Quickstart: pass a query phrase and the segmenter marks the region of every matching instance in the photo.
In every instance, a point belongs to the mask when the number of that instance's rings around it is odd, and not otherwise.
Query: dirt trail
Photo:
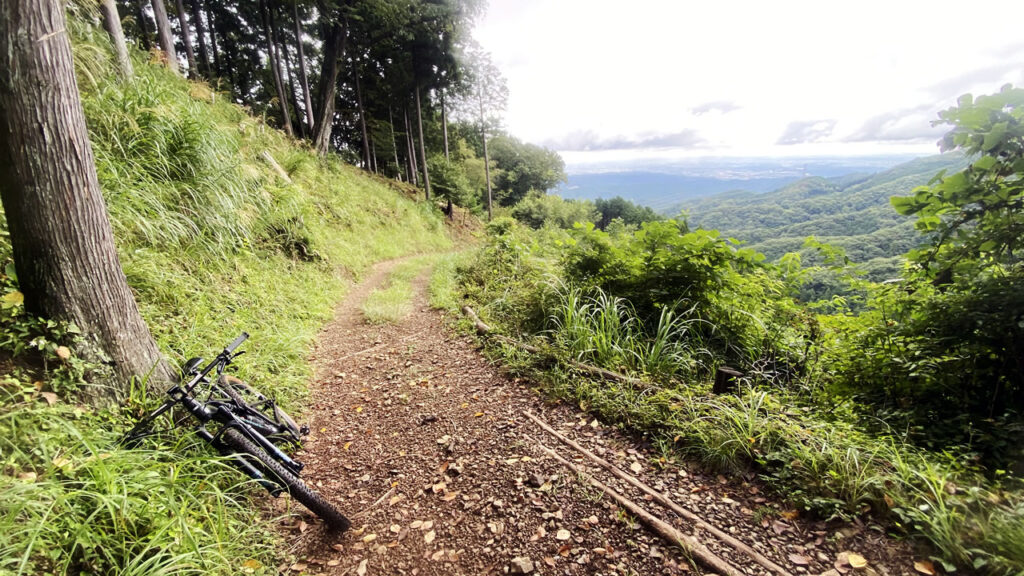
[[[521,414],[531,410],[560,431],[748,544],[797,576],[827,572],[841,551],[854,550],[869,559],[869,569],[853,571],[846,567],[832,575],[869,576],[911,573],[911,555],[865,525],[808,523],[762,495],[762,488],[752,476],[729,478],[704,474],[696,466],[658,462],[657,454],[642,443],[594,420],[574,407],[546,404],[539,393],[504,374],[481,357],[473,340],[445,328],[439,313],[428,308],[425,293],[426,273],[416,281],[413,311],[399,326],[374,326],[363,321],[359,305],[397,262],[381,264],[349,294],[333,321],[320,335],[315,353],[317,372],[310,413],[312,433],[300,458],[308,464],[303,476],[353,519],[353,529],[341,536],[330,536],[308,513],[288,527],[296,563],[283,569],[293,574],[501,574],[529,567],[537,574],[674,574],[699,571],[678,549],[668,546],[536,446],[539,441],[589,469],[593,475],[686,533],[693,535],[748,575],[769,574],[765,569],[649,500],[602,470],[588,464]]]

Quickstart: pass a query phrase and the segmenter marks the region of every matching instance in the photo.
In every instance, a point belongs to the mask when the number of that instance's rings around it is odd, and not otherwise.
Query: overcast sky
[[[719,155],[782,155],[908,152],[932,153],[942,129],[929,126],[937,111],[950,106],[963,92],[994,93],[1005,83],[1024,86],[1024,1],[815,0],[803,2],[780,0],[490,0],[489,12],[477,26],[475,36],[506,75],[511,93],[505,122],[509,131],[525,140],[555,148],[578,160],[580,156],[643,155],[638,149],[660,149],[660,154]]]

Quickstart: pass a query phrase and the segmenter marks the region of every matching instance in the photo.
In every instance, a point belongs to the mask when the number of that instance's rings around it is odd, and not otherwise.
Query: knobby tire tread
[[[269,473],[272,481],[276,481],[283,485],[294,499],[298,501],[324,521],[330,529],[337,531],[347,530],[350,526],[350,521],[339,511],[319,494],[305,485],[298,477],[273,458],[263,449],[236,429],[230,428],[223,433],[222,440],[233,451],[249,455],[258,460],[263,469]]]

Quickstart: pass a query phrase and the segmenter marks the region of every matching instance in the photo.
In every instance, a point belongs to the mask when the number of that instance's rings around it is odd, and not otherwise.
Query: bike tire
[[[221,439],[230,450],[240,454],[246,454],[257,460],[259,465],[268,475],[268,479],[284,487],[294,499],[298,501],[323,520],[331,530],[339,532],[347,530],[351,524],[348,518],[318,493],[307,486],[294,474],[273,458],[263,449],[235,428],[229,428],[222,434]]]

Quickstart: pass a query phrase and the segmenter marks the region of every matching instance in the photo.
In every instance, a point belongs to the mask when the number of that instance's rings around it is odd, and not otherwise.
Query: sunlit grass
[[[373,290],[362,304],[361,309],[367,321],[376,324],[396,324],[402,321],[411,312],[414,293],[412,285],[412,281],[429,265],[434,261],[432,256],[414,258],[399,264],[392,272],[386,282],[386,287]]]

